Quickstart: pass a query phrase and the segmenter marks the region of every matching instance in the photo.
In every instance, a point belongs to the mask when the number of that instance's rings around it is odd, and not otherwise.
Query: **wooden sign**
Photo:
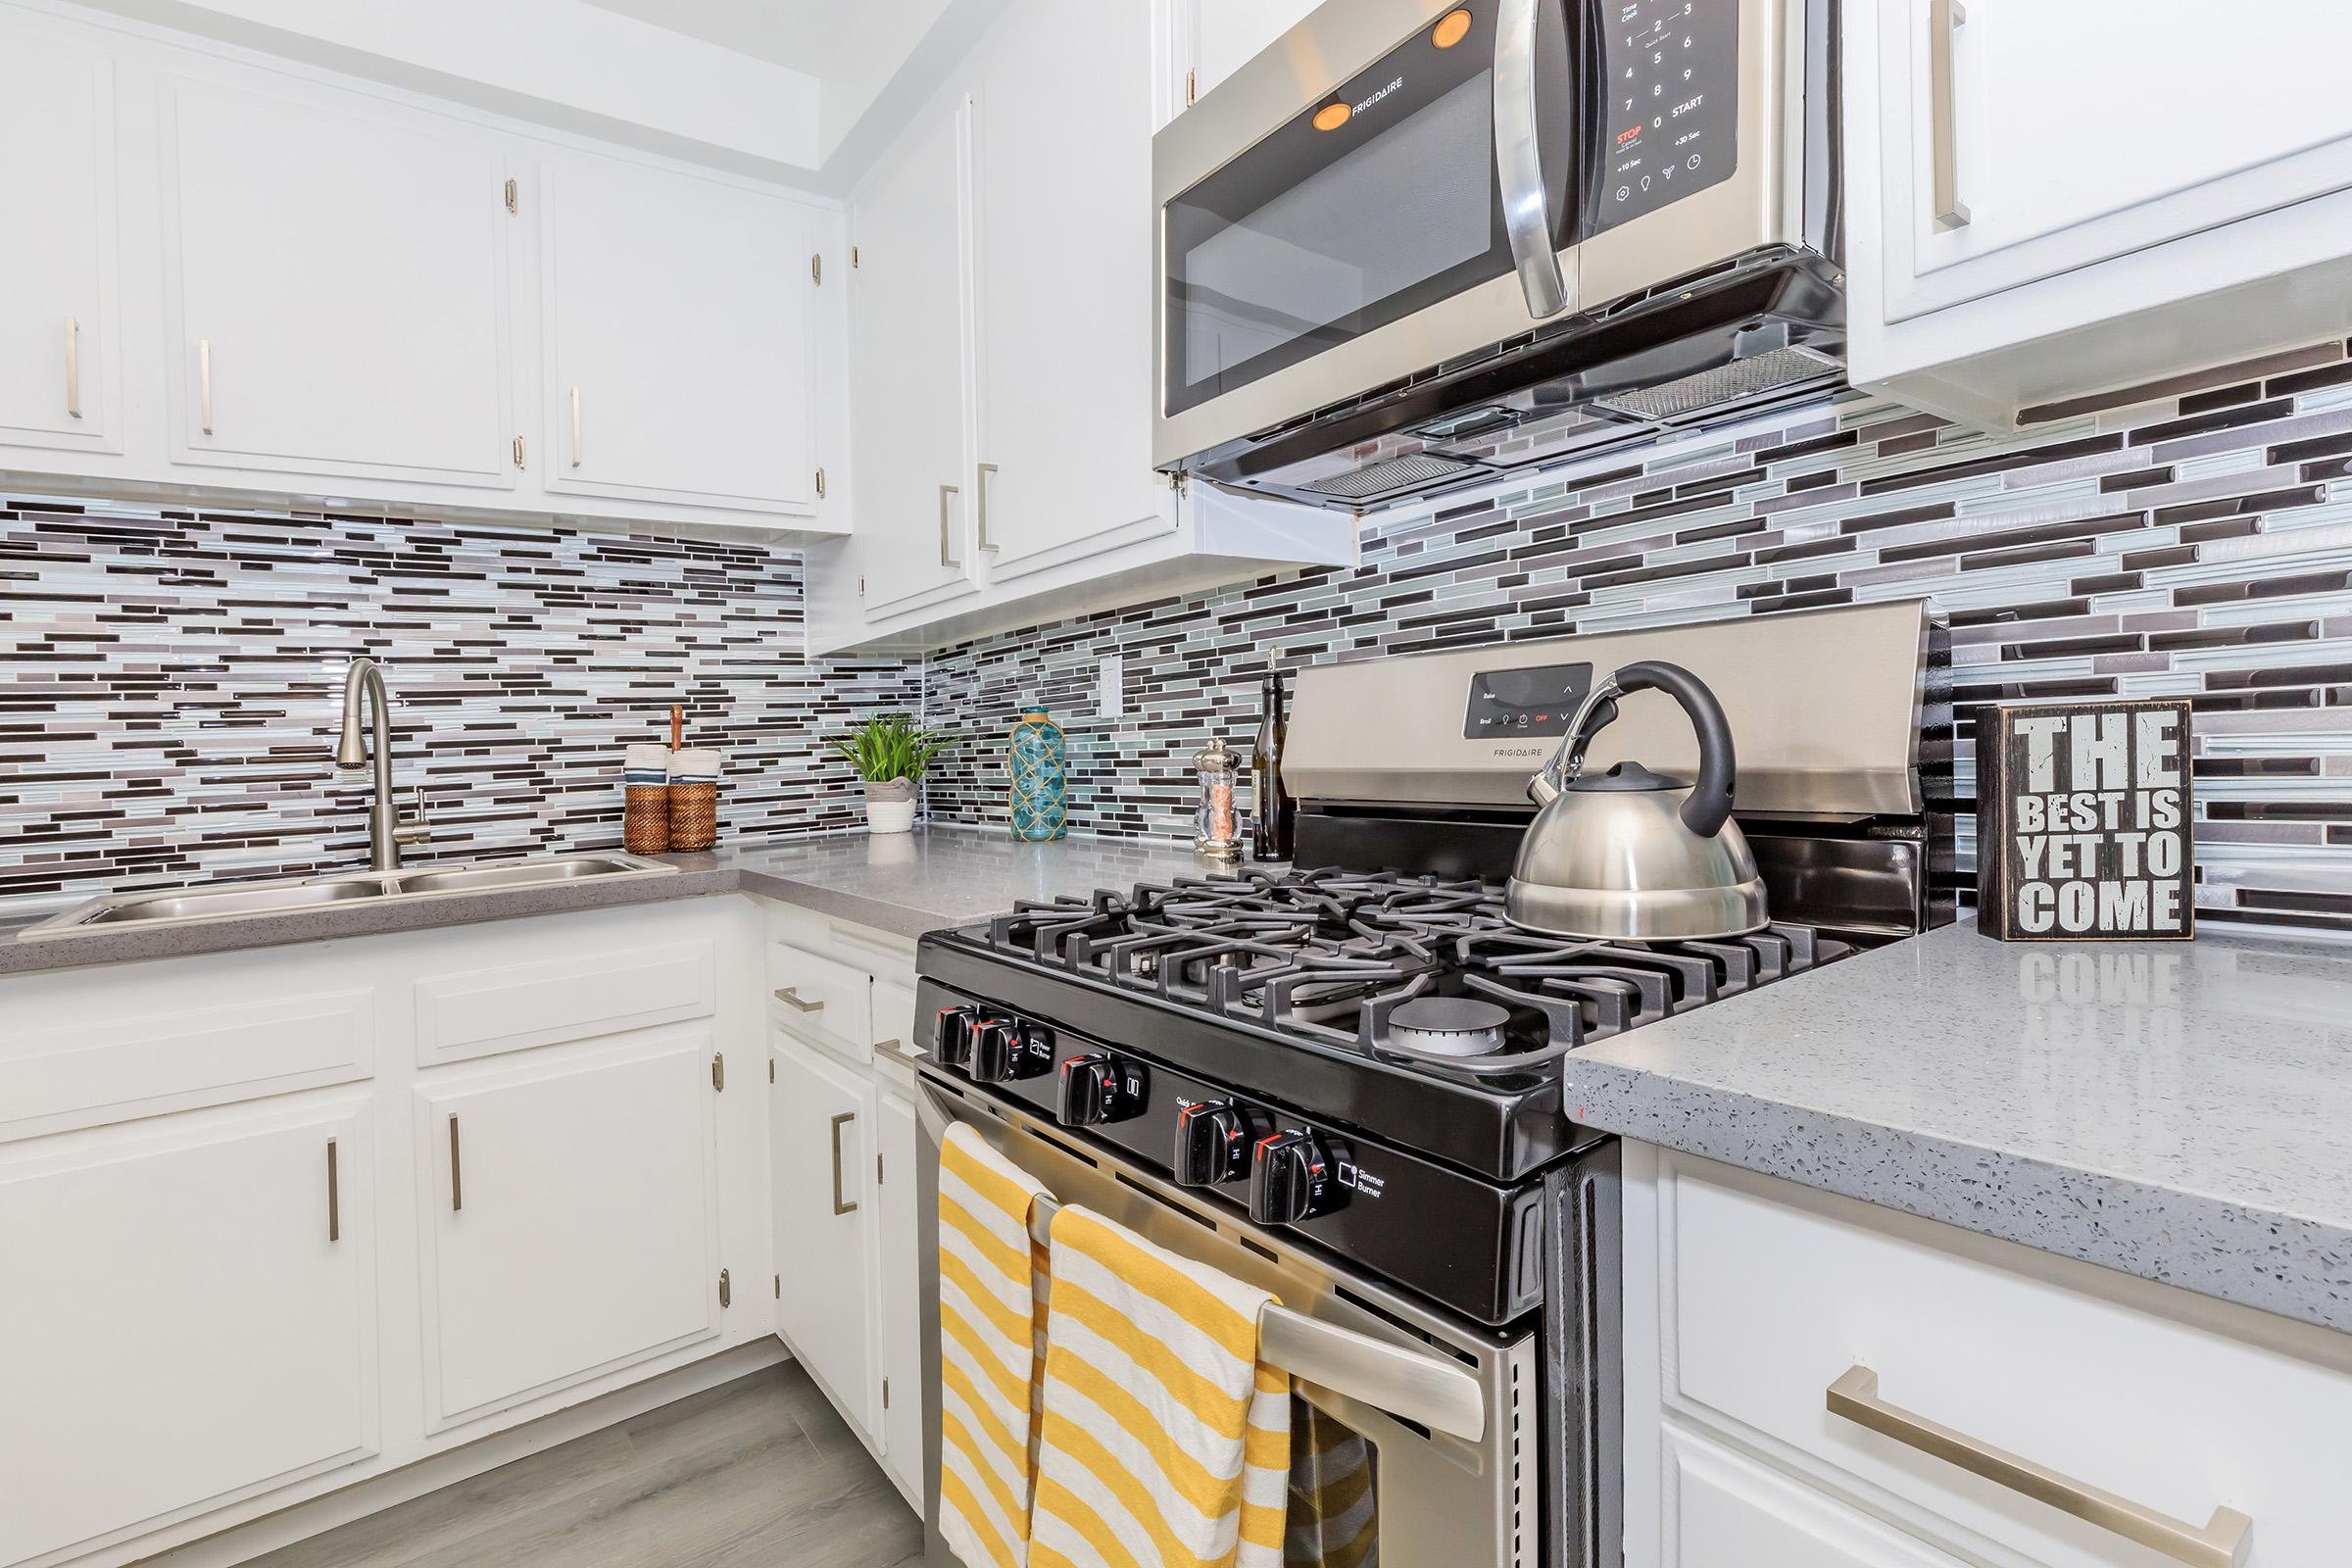
[[[2185,700],[1986,707],[1977,723],[1979,923],[1984,934],[2012,941],[2111,940],[2184,940],[2193,936],[2190,710]]]

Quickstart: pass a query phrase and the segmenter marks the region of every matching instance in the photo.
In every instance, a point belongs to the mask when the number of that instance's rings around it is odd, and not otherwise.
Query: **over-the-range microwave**
[[[1240,490],[1360,511],[1468,485],[1670,429],[1739,416],[1817,394],[1843,378],[1833,0],[1329,0],[1156,134],[1152,154],[1159,239],[1154,464]]]

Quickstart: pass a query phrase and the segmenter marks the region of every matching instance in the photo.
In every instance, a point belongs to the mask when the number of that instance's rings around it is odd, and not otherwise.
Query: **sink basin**
[[[309,882],[229,886],[211,890],[195,889],[137,896],[120,901],[99,901],[76,924],[101,927],[298,910],[350,901],[383,897],[385,889],[374,877]]]
[[[395,883],[400,894],[488,891],[536,887],[552,883],[616,875],[644,874],[648,869],[667,871],[674,868],[629,857],[592,856],[533,859],[452,868],[397,872]]]
[[[603,854],[542,857],[301,879],[262,881],[100,897],[20,932],[19,940],[47,940],[146,926],[291,914],[362,901],[405,902],[431,897],[518,891],[592,878],[638,877],[674,874],[677,867],[627,854]]]

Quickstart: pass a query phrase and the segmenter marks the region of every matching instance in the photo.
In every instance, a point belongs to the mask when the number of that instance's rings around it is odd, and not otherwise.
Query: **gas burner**
[[[1439,1055],[1480,1055],[1501,1049],[1510,1012],[1496,1004],[1456,997],[1423,995],[1400,1004],[1388,1016],[1393,1041],[1421,1053]]]

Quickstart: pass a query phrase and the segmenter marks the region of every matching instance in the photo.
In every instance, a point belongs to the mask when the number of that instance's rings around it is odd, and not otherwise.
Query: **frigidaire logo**
[[[1542,758],[1546,755],[1544,747],[1509,747],[1499,746],[1493,749],[1494,755],[1498,758]]]
[[[1401,87],[1403,83],[1401,75],[1352,106],[1352,114],[1360,115]]]

